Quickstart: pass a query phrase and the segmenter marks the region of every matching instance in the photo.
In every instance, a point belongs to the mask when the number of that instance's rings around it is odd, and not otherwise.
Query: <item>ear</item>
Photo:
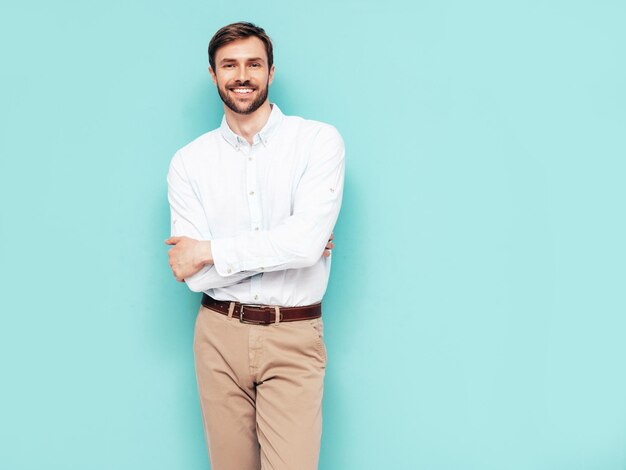
[[[271,85],[272,82],[274,77],[274,73],[275,67],[273,63],[272,65],[269,72],[268,84]]]
[[[216,75],[212,68],[209,65],[208,70],[211,76],[211,78],[214,84],[217,85],[217,80]]]

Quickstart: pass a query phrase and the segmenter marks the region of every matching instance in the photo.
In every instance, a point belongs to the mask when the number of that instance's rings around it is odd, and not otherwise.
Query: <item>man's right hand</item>
[[[168,253],[170,267],[178,282],[183,282],[184,279],[196,273],[207,264],[213,264],[211,245],[211,241],[204,241],[196,240],[185,236],[169,237],[165,243],[174,247]]]

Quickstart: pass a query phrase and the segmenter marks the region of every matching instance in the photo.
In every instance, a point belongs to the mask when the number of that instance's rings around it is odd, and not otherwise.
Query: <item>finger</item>
[[[329,241],[326,246],[326,249],[332,249],[336,246],[335,245],[333,242]]]
[[[334,239],[334,232],[331,232],[331,234],[329,238],[329,241]]]
[[[329,257],[331,253],[331,251],[329,250],[324,250],[323,255],[325,257]]]
[[[171,237],[167,239],[166,238],[165,243],[168,245],[174,245],[178,243],[180,241],[181,237]]]

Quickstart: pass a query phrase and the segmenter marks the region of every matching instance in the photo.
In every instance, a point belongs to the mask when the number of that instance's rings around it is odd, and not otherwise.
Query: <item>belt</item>
[[[268,325],[272,323],[276,323],[276,314],[279,314],[278,322],[287,322],[313,319],[321,317],[322,313],[321,308],[321,303],[311,305],[295,307],[285,307],[265,305],[243,304],[238,302],[222,301],[214,299],[206,294],[203,294],[201,303],[205,307],[225,315],[229,315],[232,305],[234,304],[232,315],[237,318],[243,323],[263,325]]]

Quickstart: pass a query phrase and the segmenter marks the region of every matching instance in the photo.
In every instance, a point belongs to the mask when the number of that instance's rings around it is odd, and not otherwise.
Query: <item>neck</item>
[[[225,118],[231,130],[245,139],[252,145],[254,136],[260,131],[267,122],[271,113],[271,106],[268,98],[257,110],[250,114],[242,114],[236,113],[226,106],[224,105]]]

